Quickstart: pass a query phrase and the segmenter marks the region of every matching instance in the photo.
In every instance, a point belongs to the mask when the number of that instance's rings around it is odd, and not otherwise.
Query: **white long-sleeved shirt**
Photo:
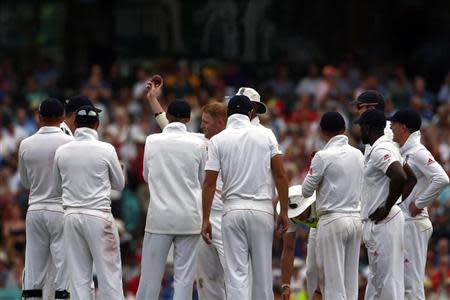
[[[73,138],[65,134],[57,127],[42,127],[34,135],[23,140],[20,145],[19,150],[19,173],[23,186],[30,190],[29,197],[29,211],[37,207],[36,204],[57,204],[61,206],[62,202],[60,189],[55,184],[55,175],[53,171],[53,165],[55,153],[58,147],[73,140]]]
[[[402,159],[397,146],[387,137],[383,135],[372,146],[370,150],[365,157],[362,193],[362,199],[361,218],[366,219],[379,207],[385,204],[389,191],[390,179],[386,174],[387,171],[390,165],[396,161],[402,164]]]
[[[215,194],[214,195],[211,210],[216,212],[220,214],[223,210],[222,191],[223,184],[221,174],[220,172],[217,179]],[[160,127],[162,131],[169,123],[165,112],[161,113],[162,114],[157,115],[155,119],[159,127]],[[205,143],[209,144],[209,139],[206,138],[204,134],[200,133],[193,133],[196,137],[200,138],[205,141]]]
[[[195,134],[187,132],[185,124],[174,122],[167,125],[162,133],[150,135],[146,141],[143,166],[144,179],[148,182],[151,196],[147,215],[146,232],[162,234],[199,234],[201,229],[202,208],[201,201],[201,192],[204,174],[204,166],[207,148],[206,142]]]
[[[234,114],[228,118],[226,129],[212,137],[208,151],[208,160],[206,164],[205,170],[220,171],[222,174],[223,184],[222,199],[224,200],[225,212],[234,209],[256,209],[265,211],[269,213],[273,213],[273,208],[271,202],[274,195],[271,162],[272,157],[281,154],[277,142],[272,135],[268,133],[267,129],[256,126],[252,126],[248,117],[244,115]]]
[[[54,171],[56,175],[56,183],[62,188],[63,208],[78,208],[95,210],[110,211],[111,200],[110,199],[111,189],[120,191],[124,188],[125,180],[115,149],[111,144],[99,141],[97,131],[92,129],[83,127],[75,130],[74,141],[68,143],[60,147],[55,153]]]
[[[360,211],[361,191],[364,162],[364,158],[361,152],[348,144],[348,138],[344,135],[337,135],[329,140],[323,150],[317,152],[312,161],[310,169],[302,185],[302,193],[305,198],[312,196],[316,189],[316,209],[319,216],[328,213],[357,213]]]
[[[429,216],[426,208],[432,201],[436,199],[441,191],[449,182],[449,178],[443,168],[437,163],[432,155],[420,141],[421,136],[419,130],[410,135],[404,145],[400,148],[400,152],[404,160],[411,168],[417,178],[417,182],[410,194],[400,205],[406,219],[411,219],[409,206],[413,201],[418,208],[423,209],[422,213],[414,218],[425,218]]]

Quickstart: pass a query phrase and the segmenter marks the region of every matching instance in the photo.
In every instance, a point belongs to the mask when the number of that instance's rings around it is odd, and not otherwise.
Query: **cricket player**
[[[400,152],[403,158],[412,169],[417,179],[417,183],[407,198],[403,200],[400,206],[405,217],[405,258],[404,262],[405,294],[405,299],[412,300],[425,300],[424,286],[425,274],[425,268],[428,243],[433,230],[431,222],[428,216],[427,208],[437,197],[443,188],[449,184],[449,178],[444,170],[420,141],[421,116],[416,112],[409,109],[405,109],[397,112],[390,118],[394,139],[400,146]]]
[[[65,253],[63,235],[63,211],[61,195],[54,182],[53,164],[56,148],[73,140],[73,138],[66,135],[59,129],[59,125],[64,118],[64,107],[59,100],[50,98],[43,101],[39,107],[38,113],[40,128],[37,133],[21,142],[19,149],[19,172],[22,184],[30,190],[29,199],[29,205],[26,218],[26,237],[24,287],[22,297],[26,299],[43,299],[43,290],[51,264],[55,265],[54,284],[56,290],[54,294],[55,299],[69,299],[68,285],[69,281],[65,258]]]
[[[204,164],[206,160],[206,144],[203,140],[188,132],[185,124],[190,120],[191,109],[188,103],[184,101],[178,100],[170,103],[167,110],[167,117],[170,123],[165,127],[162,133],[150,135],[147,139],[145,147],[143,167],[144,179],[148,182],[151,196],[148,210],[143,249],[143,255],[140,281],[137,296],[137,300],[158,299],[167,256],[171,245],[174,244],[174,300],[192,299],[193,285],[196,269],[197,245],[199,240],[201,227],[201,186],[204,175]]]
[[[301,223],[311,228],[308,237],[306,265],[306,287],[309,300],[316,299],[321,299],[318,288],[319,283],[318,270],[316,259],[316,235],[317,217],[315,209],[315,194],[306,199],[302,196],[302,185],[289,187],[288,211],[289,223],[289,227],[287,231],[283,236],[283,248],[281,256],[282,288],[282,300],[290,300],[291,290],[290,284],[292,276],[294,257],[296,233],[297,224]],[[277,205],[277,211],[279,211],[279,205]]]
[[[311,197],[316,190],[316,208],[319,221],[317,225],[316,252],[320,283],[320,288],[323,299],[358,299],[358,275],[359,257],[362,229],[360,214],[361,187],[363,174],[363,156],[361,152],[348,144],[348,138],[344,135],[345,129],[345,122],[342,116],[336,112],[326,112],[320,120],[320,132],[322,137],[327,143],[324,148],[316,153],[312,160],[309,172],[302,185],[302,195],[306,198]]]
[[[382,94],[377,91],[373,90],[368,90],[361,93],[351,104],[355,105],[359,116],[366,111],[372,109],[376,109],[384,113],[385,107],[385,100]],[[392,141],[393,135],[390,125],[390,121],[388,119],[386,122],[386,126],[384,130],[384,134],[385,138],[387,138]],[[366,156],[369,151],[371,146],[368,144],[366,144],[364,155]]]
[[[273,234],[273,207],[272,202],[274,181],[277,189],[281,205],[281,212],[278,219],[278,233],[283,234],[288,228],[287,209],[288,187],[287,178],[284,171],[282,156],[276,141],[266,130],[250,123],[250,116],[253,106],[249,98],[242,95],[236,95],[228,102],[228,120],[226,129],[212,138],[208,151],[208,160],[205,168],[206,174],[203,190],[203,213],[202,236],[207,243],[211,243],[211,239],[214,234],[211,229],[210,214],[218,173],[222,173],[223,184],[222,198],[224,202],[224,213],[222,219],[222,235],[224,246],[227,299],[248,299],[251,289],[253,299],[273,299],[272,285],[271,254],[271,249]],[[252,287],[249,286],[249,267],[253,272]]]
[[[361,216],[364,222],[363,233],[363,240],[366,246],[368,253],[370,271],[366,291],[365,299],[404,299],[404,273],[403,269],[404,253],[404,216],[399,207],[395,204],[402,193],[407,177],[401,163],[402,159],[397,147],[383,134],[386,124],[384,113],[376,109],[372,109],[363,113],[355,123],[360,124],[362,142],[372,147],[365,157],[362,193],[362,203]]]
[[[79,300],[92,299],[91,287],[93,262],[97,270],[99,291],[102,299],[124,299],[122,284],[122,274],[119,236],[115,221],[111,211],[110,189],[119,191],[123,190],[125,181],[123,172],[114,147],[110,144],[98,141],[97,129],[99,125],[99,110],[90,105],[80,107],[75,113],[75,122],[76,128],[73,141],[62,146],[56,151],[54,166],[54,171],[57,179],[55,183],[59,185],[62,190],[63,206],[65,210],[64,221],[64,237],[67,260],[71,282],[71,299]]]
[[[63,132],[68,135],[73,136],[73,132],[74,132],[76,128],[75,121],[75,113],[80,107],[88,105],[92,106],[92,102],[88,98],[84,96],[79,95],[71,97],[65,101],[65,118],[63,122],[61,122],[60,127]],[[100,112],[102,110],[96,109]]]
[[[206,244],[202,239],[198,244],[197,273],[197,288],[200,300],[221,300],[226,298],[223,265],[224,267],[224,258],[222,237],[221,230],[221,224],[223,208],[223,203],[221,199],[222,183],[221,175],[219,174],[211,212],[211,223],[213,227],[214,234],[211,245]],[[225,127],[227,115],[225,105],[217,102],[211,102],[202,107],[202,115],[201,128],[204,133],[196,135],[203,139],[208,143],[213,136],[222,131]],[[147,85],[147,98],[152,109],[155,113],[158,125],[163,129],[168,123],[166,115],[157,98],[163,85],[162,79],[157,85],[152,79]]]

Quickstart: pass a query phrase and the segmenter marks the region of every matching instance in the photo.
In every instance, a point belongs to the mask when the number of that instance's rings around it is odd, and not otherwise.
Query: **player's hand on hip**
[[[287,214],[280,214],[277,219],[277,232],[279,235],[283,235],[288,229],[289,226],[289,222]]]
[[[412,217],[414,217],[421,213],[423,209],[421,209],[417,208],[417,207],[414,202],[412,202],[409,207],[410,213]]]
[[[387,209],[383,206],[381,206],[377,208],[369,217],[371,221],[375,222],[375,224],[385,219],[389,214],[390,210]]]
[[[201,234],[203,239],[207,244],[211,244],[212,242],[212,228],[210,223],[209,220],[205,220],[202,225],[202,227]]]

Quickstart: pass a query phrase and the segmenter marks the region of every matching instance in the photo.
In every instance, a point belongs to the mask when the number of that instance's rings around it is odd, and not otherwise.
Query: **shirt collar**
[[[348,137],[344,135],[336,135],[330,139],[323,149],[327,149],[328,148],[338,146],[342,146],[348,144]]]
[[[227,128],[232,128],[237,129],[249,126],[253,126],[252,125],[248,116],[241,114],[234,114],[230,116],[229,115],[227,122]]]
[[[38,132],[39,134],[43,134],[52,133],[61,132],[61,129],[59,127],[53,126],[44,126],[40,128]]]
[[[251,125],[258,126],[260,125],[260,120],[258,116],[256,116],[250,121]]]
[[[163,132],[187,132],[187,129],[185,124],[180,122],[171,122],[173,123],[169,123],[163,130]]]
[[[392,142],[389,138],[384,135],[380,137],[374,142],[374,143],[370,149],[370,150],[367,156],[367,158],[368,160],[370,156],[373,151],[376,147],[377,146],[382,143],[385,142]]]
[[[413,147],[419,143],[420,143],[421,135],[420,131],[416,131],[411,134],[410,135],[402,147],[400,147],[400,153],[402,154],[409,150]]]
[[[98,134],[96,130],[90,128],[84,127],[80,127],[82,128],[77,128],[75,131],[75,136],[74,134],[75,140],[85,141],[88,140],[98,140]]]

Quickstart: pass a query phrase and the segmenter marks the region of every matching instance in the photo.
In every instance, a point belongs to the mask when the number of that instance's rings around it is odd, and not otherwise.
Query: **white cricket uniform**
[[[26,218],[26,238],[25,263],[24,290],[42,290],[52,264],[56,265],[56,272],[52,284],[57,291],[67,290],[69,281],[65,260],[63,233],[63,212],[61,194],[54,184],[53,162],[55,153],[58,147],[74,139],[66,135],[57,127],[41,127],[35,135],[22,140],[19,149],[19,172],[22,184],[30,190],[29,199],[29,206]]]
[[[223,203],[221,198],[223,182],[219,172],[210,216],[210,220],[212,228],[212,244],[208,245],[202,238],[198,243],[197,256],[197,287],[198,295],[200,300],[223,300],[226,296],[225,292],[224,271],[224,257],[222,235],[221,226],[223,210]],[[155,119],[159,127],[163,130],[169,123],[165,112],[157,115]],[[194,134],[208,143],[210,141],[202,134]]]
[[[405,217],[405,264],[404,273],[405,279],[405,299],[412,300],[412,299],[425,300],[424,288],[425,270],[428,243],[433,230],[431,222],[428,216],[427,208],[437,197],[442,189],[449,183],[449,179],[446,173],[443,169],[435,160],[431,153],[420,142],[420,131],[416,131],[410,135],[405,143],[400,149],[401,156],[411,168],[417,178],[417,182],[410,194],[400,205]],[[409,206],[413,201],[418,208],[424,209],[421,213],[415,217],[411,216]]]
[[[208,160],[204,170],[221,171],[223,182],[222,198],[224,202],[224,214],[222,218],[222,234],[224,246],[226,286],[227,295],[228,299],[248,299],[252,289],[252,299],[273,299],[272,285],[271,248],[274,228],[272,199],[274,195],[271,161],[272,157],[281,154],[276,141],[266,129],[256,126],[252,126],[248,117],[240,114],[234,114],[228,118],[227,128],[212,138],[208,150]],[[251,288],[248,274],[250,267],[253,275]]]
[[[312,160],[310,170],[302,185],[302,193],[305,198],[311,197],[316,190],[316,209],[319,219],[317,227],[316,252],[321,291],[323,299],[358,299],[358,275],[359,257],[362,229],[360,214],[361,187],[362,183],[364,159],[361,152],[348,144],[348,138],[343,135],[337,135],[329,140],[323,150],[317,152]]]
[[[174,122],[166,126],[162,133],[150,135],[146,141],[143,166],[144,178],[149,184],[151,199],[149,205],[146,224],[140,282],[137,296],[137,300],[158,299],[167,256],[172,242],[174,245],[174,300],[192,299],[193,285],[196,268],[197,246],[200,236],[202,216],[201,199],[201,186],[203,181],[207,147],[205,141],[194,134],[188,132],[184,123]]]
[[[365,159],[362,194],[362,202],[361,215],[364,221],[363,234],[363,240],[368,251],[369,265],[369,273],[368,282],[366,290],[365,299],[394,299],[399,300],[404,299],[404,269],[403,265],[404,257],[404,216],[397,204],[393,206],[388,216],[377,224],[368,218],[378,207],[384,205],[389,192],[390,179],[386,176],[386,172],[391,164],[397,161],[401,163],[402,159],[397,146],[385,136],[382,136],[373,144]]]
[[[56,152],[54,165],[56,176],[62,190],[63,206],[65,210],[64,221],[64,236],[68,266],[71,276],[71,299],[79,300],[94,299],[91,293],[92,269],[94,263],[97,270],[99,290],[102,299],[124,299],[122,284],[122,273],[120,251],[120,242],[118,232],[114,218],[111,213],[111,189],[121,191],[124,187],[124,176],[114,147],[110,144],[98,141],[98,135],[95,130],[88,128],[78,128],[75,132],[74,141],[61,146]]]

